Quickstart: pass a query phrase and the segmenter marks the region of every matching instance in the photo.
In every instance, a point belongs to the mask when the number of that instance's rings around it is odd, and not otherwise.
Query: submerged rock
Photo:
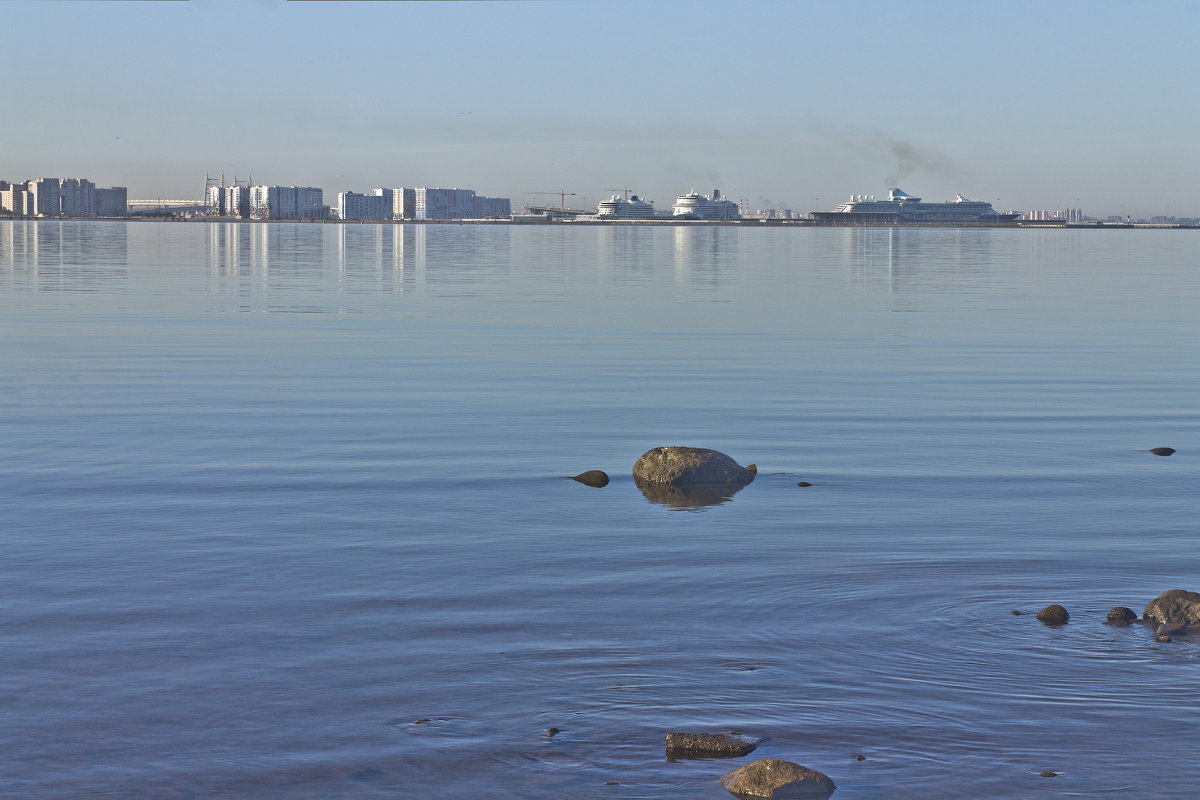
[[[731,793],[744,800],[755,800],[762,798],[781,800],[822,800],[831,796],[836,789],[834,782],[826,775],[794,763],[776,759],[760,759],[737,769],[721,777],[720,782]]]
[[[1156,447],[1149,449],[1151,453],[1157,456],[1169,456],[1175,453],[1175,449],[1168,447]]]
[[[1037,619],[1048,625],[1061,625],[1066,623],[1069,619],[1069,614],[1063,606],[1055,604],[1046,607],[1037,613]]]
[[[1165,592],[1150,602],[1145,608],[1143,615],[1144,619],[1155,624],[1170,623],[1181,623],[1193,625],[1200,625],[1200,594],[1182,589],[1173,589]]]
[[[751,737],[724,733],[713,734],[703,733],[671,732],[666,735],[666,753],[668,758],[728,758],[744,756],[751,752],[757,747],[759,740]]]
[[[1188,633],[1186,624],[1182,623],[1161,623],[1155,630],[1155,639],[1162,642],[1171,642],[1174,634],[1184,634]]]
[[[589,470],[574,476],[573,480],[592,487],[601,488],[605,486],[609,483],[609,476],[604,472],[600,470]]]
[[[755,464],[743,467],[727,455],[711,449],[676,446],[665,446],[651,449],[642,455],[634,465],[633,472],[635,479],[643,482],[684,487],[700,486],[745,485],[754,480],[757,470]]]
[[[1111,609],[1107,614],[1106,623],[1117,625],[1127,625],[1137,619],[1137,614],[1130,608],[1117,606]]]

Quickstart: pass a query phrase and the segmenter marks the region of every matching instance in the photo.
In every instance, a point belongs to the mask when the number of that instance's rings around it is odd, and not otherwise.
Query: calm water
[[[716,778],[755,757],[782,757],[828,773],[840,786],[834,798],[1194,798],[1200,636],[1161,645],[1144,629],[1102,625],[1110,606],[1141,607],[1166,588],[1200,589],[1196,452],[1200,452],[1200,240],[1195,232],[310,225],[0,222],[0,729],[0,796],[28,798],[729,798]],[[665,443],[713,447],[760,468],[758,480],[722,503],[678,507],[643,497],[629,474],[642,451]],[[765,740],[750,758],[667,762],[662,742],[671,730],[741,730]],[[1061,630],[1040,625],[1032,613],[1055,601],[1073,613]],[[614,478],[598,490],[564,478],[597,467]],[[1167,459],[1146,452],[1162,444],[1180,451]]]

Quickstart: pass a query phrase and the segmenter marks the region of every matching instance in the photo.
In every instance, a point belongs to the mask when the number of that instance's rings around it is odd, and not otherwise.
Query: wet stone
[[[668,758],[727,758],[738,757],[751,753],[757,746],[760,740],[750,737],[725,733],[711,734],[705,733],[671,732],[666,736],[666,752]]]
[[[574,476],[573,480],[595,488],[601,488],[605,486],[609,483],[609,476],[604,472],[600,470],[589,470]]]
[[[737,769],[721,777],[720,782],[732,794],[744,800],[756,800],[760,798],[771,800],[822,800],[831,796],[836,789],[834,782],[826,775],[791,762],[775,759],[760,759]]]
[[[1174,589],[1163,593],[1148,604],[1145,608],[1143,614],[1144,619],[1155,624],[1168,623],[1186,623],[1200,626],[1200,594],[1182,589]]]
[[[1056,604],[1052,604],[1039,611],[1037,615],[1037,619],[1048,625],[1061,625],[1066,623],[1069,618],[1069,614],[1063,606]]]
[[[665,446],[651,449],[644,453],[634,465],[633,474],[637,481],[654,484],[665,484],[681,487],[733,485],[738,486],[750,483],[757,473],[757,467],[753,464],[743,467],[728,455],[710,449],[679,446]]]
[[[1178,634],[1187,634],[1187,626],[1183,623],[1161,623],[1155,630],[1156,636],[1170,636]]]
[[[1175,449],[1168,447],[1156,447],[1149,449],[1151,453],[1157,456],[1169,456],[1175,453]]]
[[[1107,614],[1106,621],[1108,624],[1121,625],[1127,625],[1137,619],[1137,614],[1130,608],[1117,606],[1111,609]]]

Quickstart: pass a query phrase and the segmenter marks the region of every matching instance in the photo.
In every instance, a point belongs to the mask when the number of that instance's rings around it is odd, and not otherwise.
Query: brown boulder
[[[775,759],[760,759],[737,769],[721,777],[720,782],[731,793],[744,800],[756,800],[760,798],[775,800],[822,800],[831,796],[836,789],[834,782],[826,775],[794,763]]]
[[[1037,619],[1048,625],[1061,625],[1066,623],[1069,619],[1069,613],[1062,605],[1054,604],[1046,607],[1037,613]]]
[[[1113,607],[1107,614],[1106,621],[1108,624],[1121,625],[1127,625],[1137,619],[1137,614],[1133,610],[1126,607]]]
[[[752,482],[758,470],[755,465],[743,467],[727,455],[711,449],[676,446],[665,446],[651,449],[642,455],[634,465],[633,472],[635,480],[658,484],[667,484],[675,486],[698,486],[743,485]]]
[[[1173,589],[1163,593],[1147,605],[1143,613],[1143,619],[1157,624],[1168,623],[1181,623],[1193,625],[1200,625],[1200,594],[1182,589]]]

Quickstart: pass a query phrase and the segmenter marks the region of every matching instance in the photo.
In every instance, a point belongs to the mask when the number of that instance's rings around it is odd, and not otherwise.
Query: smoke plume
[[[891,187],[900,186],[900,182],[915,174],[943,177],[956,177],[959,168],[949,157],[925,148],[919,148],[909,142],[897,139],[890,139],[886,143],[896,164],[894,173],[888,176],[887,185]]]

